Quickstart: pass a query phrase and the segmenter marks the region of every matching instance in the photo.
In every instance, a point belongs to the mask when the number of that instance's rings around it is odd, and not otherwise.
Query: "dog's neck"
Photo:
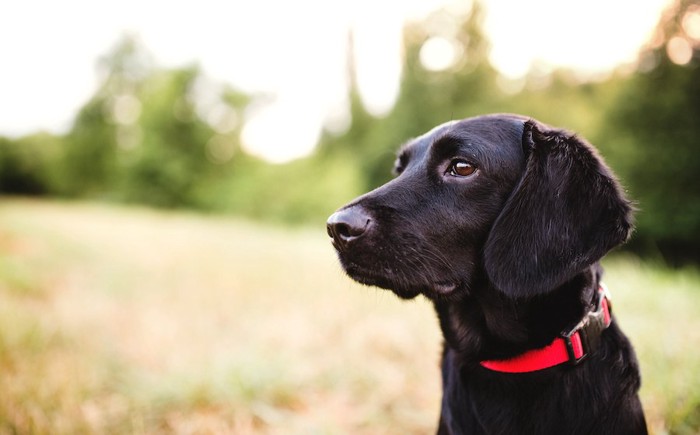
[[[577,324],[585,314],[599,284],[601,272],[599,265],[595,264],[580,273],[563,285],[545,295],[527,300],[514,300],[494,289],[487,279],[471,288],[470,295],[458,301],[436,301],[435,305],[447,346],[455,350],[465,364],[476,364],[481,360],[505,359],[548,344],[563,331]]]

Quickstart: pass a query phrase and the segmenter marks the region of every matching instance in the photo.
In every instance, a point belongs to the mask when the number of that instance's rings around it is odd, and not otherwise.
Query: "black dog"
[[[347,275],[361,283],[389,289],[406,299],[422,294],[433,301],[445,340],[442,362],[443,396],[439,434],[646,434],[646,425],[637,392],[641,381],[633,349],[611,316],[609,301],[602,288],[599,260],[608,250],[626,241],[632,229],[632,208],[614,177],[592,146],[576,136],[517,115],[491,115],[444,124],[403,146],[396,163],[397,178],[346,205],[328,219],[327,227]]]

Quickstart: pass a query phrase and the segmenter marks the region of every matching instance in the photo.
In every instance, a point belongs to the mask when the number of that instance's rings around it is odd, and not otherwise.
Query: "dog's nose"
[[[347,246],[347,244],[360,237],[367,231],[370,226],[372,221],[368,214],[360,206],[354,206],[336,212],[329,217],[327,221],[327,232],[333,239],[337,248],[341,249]]]

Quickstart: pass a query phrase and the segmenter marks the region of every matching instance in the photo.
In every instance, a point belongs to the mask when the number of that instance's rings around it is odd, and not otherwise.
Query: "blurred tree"
[[[311,157],[316,161],[319,166],[329,161],[344,161],[346,167],[353,168],[361,179],[366,179],[360,185],[360,191],[366,190],[372,187],[371,174],[376,168],[376,163],[386,151],[387,143],[383,143],[386,138],[376,138],[377,132],[381,127],[382,121],[368,112],[363,104],[358,85],[354,57],[354,38],[352,30],[348,35],[347,61],[350,86],[349,91],[349,109],[350,123],[346,131],[339,134],[323,131],[315,155]],[[379,143],[375,143],[378,139]]]
[[[143,91],[128,97],[132,102],[134,115],[126,115],[124,120],[118,120],[117,140],[121,149],[119,190],[126,200],[168,207],[192,205],[192,190],[199,178],[205,175],[210,165],[206,152],[206,144],[214,134],[210,127],[197,116],[194,98],[189,96],[199,76],[198,68],[187,68],[173,71],[160,71],[153,74],[143,83]]]
[[[60,191],[68,195],[97,196],[167,207],[190,206],[205,208],[221,208],[221,201],[208,194],[208,190],[228,177],[240,151],[240,133],[244,110],[251,98],[229,87],[209,81],[196,65],[172,70],[156,70],[148,53],[136,38],[127,35],[101,59],[99,65],[103,81],[96,94],[80,111],[72,128],[65,138],[65,146],[58,185]]]
[[[675,263],[690,259],[700,260],[700,184],[697,177],[700,171],[700,4],[696,1],[680,0],[676,2],[661,21],[650,46],[641,53],[637,72],[625,84],[618,99],[607,115],[607,122],[603,132],[615,147],[610,149],[623,179],[630,189],[633,197],[639,201],[638,230],[633,246],[648,254],[657,251],[668,261]]]
[[[360,167],[365,178],[365,190],[380,185],[391,177],[391,169],[397,148],[406,141],[446,121],[495,110],[502,98],[496,86],[496,73],[487,60],[489,45],[482,31],[483,12],[478,2],[474,2],[470,10],[464,11],[439,10],[425,20],[408,25],[404,32],[404,47],[405,57],[399,93],[394,107],[384,119],[378,119],[370,115],[363,107],[355,79],[351,80],[351,124],[347,132],[339,136],[324,135],[320,146],[323,154],[329,151],[343,153]]]
[[[25,195],[40,195],[52,193],[54,188],[56,164],[62,145],[60,138],[46,133],[38,133],[16,140],[12,140],[0,137],[0,192]]]
[[[79,112],[70,131],[65,138],[65,147],[59,188],[64,194],[84,196],[99,196],[107,193],[117,177],[116,167],[118,148],[117,126],[121,121],[133,116],[138,109],[129,98],[139,91],[145,78],[151,74],[152,68],[150,58],[137,39],[131,36],[126,36],[105,56],[99,62],[100,71],[104,78],[98,91]]]
[[[405,69],[396,107],[389,117],[389,121],[394,124],[392,129],[400,141],[420,134],[445,121],[476,115],[490,110],[489,102],[502,99],[496,84],[496,72],[488,61],[489,43],[483,32],[483,10],[478,2],[474,2],[470,10],[459,13],[442,10],[434,13],[423,22],[410,24],[406,29],[405,44]]]
[[[624,78],[618,74],[600,81],[587,81],[576,76],[573,71],[559,70],[544,73],[533,70],[523,81],[522,90],[505,98],[501,110],[518,113],[535,118],[550,125],[571,130],[590,140],[607,157],[607,138],[599,134],[605,119],[606,110],[616,98]]]
[[[198,208],[213,210],[230,210],[235,201],[230,197],[233,184],[257,182],[248,178],[264,162],[243,152],[240,140],[245,110],[250,103],[253,97],[228,86],[209,88],[209,92],[200,90],[202,83],[207,83],[201,74],[190,83],[185,102],[181,99],[176,105],[177,118],[181,118],[183,114],[190,113],[181,120],[191,119],[195,115],[201,120],[207,123],[196,128],[200,134],[207,137],[203,150],[207,161],[200,162],[191,184],[189,204]],[[238,212],[245,213],[245,209]]]

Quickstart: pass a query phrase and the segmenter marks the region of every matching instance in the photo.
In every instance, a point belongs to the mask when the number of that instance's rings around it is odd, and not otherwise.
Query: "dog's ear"
[[[632,228],[632,207],[611,172],[591,145],[579,138],[559,130],[554,130],[532,121],[524,123],[523,146],[527,160],[523,174],[493,226],[486,242],[484,253],[484,265],[488,277],[499,290],[514,298],[526,298],[545,293],[568,281],[587,266],[598,260],[609,250],[627,240]]]

